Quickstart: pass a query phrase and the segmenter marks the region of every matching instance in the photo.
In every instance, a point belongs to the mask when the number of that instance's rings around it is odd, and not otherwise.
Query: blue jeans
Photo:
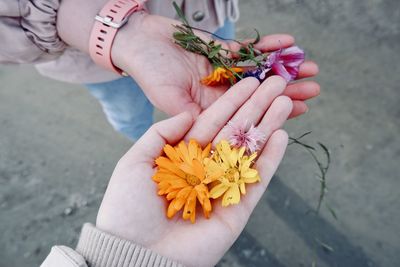
[[[133,141],[135,141],[140,138],[153,123],[153,114],[154,108],[135,81],[130,77],[124,77],[119,79],[108,82],[87,84],[86,85],[92,95],[99,101],[108,120],[115,130],[123,134]],[[234,23],[227,21],[224,26],[216,31],[215,34],[223,38],[229,39],[233,39],[235,35],[235,28]]]

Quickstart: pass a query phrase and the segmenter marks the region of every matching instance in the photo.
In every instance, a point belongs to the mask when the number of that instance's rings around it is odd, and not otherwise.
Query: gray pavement
[[[324,205],[319,216],[307,212],[317,205],[319,185],[314,176],[316,169],[312,159],[302,150],[294,146],[289,147],[283,163],[240,238],[221,261],[219,266],[400,266],[400,177],[399,173],[400,151],[399,135],[400,131],[400,94],[398,86],[400,82],[400,3],[396,0],[333,1],[323,0],[241,0],[242,18],[238,25],[239,36],[249,34],[252,28],[259,28],[262,33],[289,32],[296,36],[298,45],[306,49],[309,58],[319,62],[321,70],[318,80],[322,86],[322,95],[310,103],[311,110],[307,115],[289,122],[286,128],[292,137],[312,129],[313,133],[306,141],[313,143],[320,141],[328,145],[332,154],[332,163],[328,178],[329,189],[326,201],[334,208],[338,216],[336,221]],[[56,82],[40,77],[30,66],[3,67],[0,73],[0,266],[37,266],[44,258],[53,244],[75,245],[82,222],[94,221],[101,198],[116,162],[131,144],[108,125],[98,104],[83,87]]]

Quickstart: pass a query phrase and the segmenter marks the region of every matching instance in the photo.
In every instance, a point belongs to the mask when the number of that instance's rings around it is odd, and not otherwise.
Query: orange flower
[[[152,179],[158,184],[158,195],[165,195],[167,200],[170,201],[167,211],[167,217],[171,218],[179,211],[183,208],[183,212],[182,216],[184,220],[190,219],[193,224],[195,222],[197,199],[202,207],[205,218],[209,218],[212,208],[207,184],[213,181],[212,177],[206,177],[206,173],[203,162],[205,158],[209,157],[211,146],[210,143],[206,148],[202,149],[198,143],[194,140],[190,140],[188,145],[182,140],[177,146],[165,145],[164,150],[166,156],[160,156],[155,161],[158,168]]]
[[[236,78],[233,74],[232,72],[241,73],[243,72],[243,69],[238,67],[229,68],[229,69],[222,67],[218,67],[213,70],[213,71],[209,76],[205,77],[201,80],[201,83],[208,86],[212,86],[228,84],[231,81],[236,82]]]

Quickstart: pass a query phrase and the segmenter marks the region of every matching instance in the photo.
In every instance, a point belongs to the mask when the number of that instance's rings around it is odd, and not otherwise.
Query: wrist
[[[86,53],[89,53],[89,45],[90,34],[94,24],[94,18],[102,7],[106,4],[108,0],[95,0],[91,1],[71,0],[62,0],[57,15],[57,30],[60,37],[65,43]]]
[[[136,53],[135,49],[135,45],[140,41],[140,33],[144,30],[143,23],[145,19],[148,15],[145,11],[141,10],[136,12],[131,15],[126,24],[121,28],[120,28],[115,37],[114,42],[111,49],[111,58],[113,63],[116,67],[129,73],[130,72],[129,65],[129,61],[133,60],[131,56],[128,56],[128,51],[130,55],[131,52]]]
[[[94,26],[96,16],[109,0],[96,0],[92,1],[70,0],[63,0],[58,12],[57,23],[57,30],[60,37],[63,41],[72,47],[76,48],[83,52],[89,54],[89,45],[91,33]],[[136,42],[140,42],[137,38],[133,39],[143,28],[141,25],[144,18],[147,14],[143,11],[138,11],[129,16],[127,24],[118,30],[111,48],[111,59],[114,65],[122,70],[126,70],[128,66],[125,52],[131,50]]]

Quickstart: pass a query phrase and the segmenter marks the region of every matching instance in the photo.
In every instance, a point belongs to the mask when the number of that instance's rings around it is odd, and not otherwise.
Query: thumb
[[[192,114],[190,112],[186,111],[166,120],[164,120],[154,124],[135,144],[126,154],[124,158],[130,161],[139,162],[149,162],[153,163],[154,159],[160,155],[164,146],[167,144],[175,144],[181,140],[189,130],[192,126],[194,121]]]
[[[199,104],[194,101],[192,97],[190,91],[193,89],[189,86],[182,86],[171,85],[158,88],[157,93],[157,97],[155,98],[151,95],[148,96],[152,103],[159,109],[169,115],[173,116],[183,112],[188,111],[195,117],[199,115],[202,110]]]

